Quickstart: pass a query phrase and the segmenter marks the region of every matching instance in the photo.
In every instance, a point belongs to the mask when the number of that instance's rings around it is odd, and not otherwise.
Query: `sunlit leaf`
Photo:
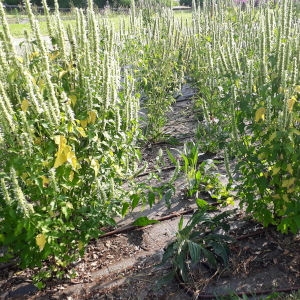
[[[288,108],[289,112],[291,112],[293,108],[295,102],[297,101],[295,97],[293,97],[289,99],[288,102]]]
[[[263,120],[265,119],[265,115],[266,109],[264,107],[261,107],[256,111],[255,116],[255,122],[257,122],[262,119]]]
[[[273,170],[272,175],[274,175],[278,174],[281,169],[281,167],[274,167]]]
[[[95,124],[97,115],[95,111],[88,111],[87,113],[89,117],[88,120],[89,123]]]
[[[80,239],[78,242],[78,250],[80,251],[82,248],[83,250],[84,244]]]
[[[86,137],[87,136],[84,129],[81,127],[76,127],[76,128],[82,137]]]
[[[100,166],[98,160],[92,159],[91,162],[91,168],[94,170],[95,174],[95,178],[98,174]]]
[[[296,178],[294,177],[292,178],[291,178],[287,180],[283,180],[282,183],[282,187],[287,187],[287,188],[294,184]]]
[[[144,226],[156,223],[160,223],[159,221],[155,220],[151,220],[144,216],[145,217],[141,217],[135,220],[132,225],[139,226]]]
[[[41,177],[43,181],[43,187],[47,187],[49,183],[49,178],[48,178],[44,175],[41,176]]]
[[[64,154],[62,153],[58,155],[56,159],[54,164],[54,168],[57,168],[63,164],[67,161],[67,156]]]
[[[75,95],[69,95],[68,97],[71,101],[71,102],[74,107],[77,101],[77,96]]]
[[[41,252],[43,250],[46,243],[46,238],[44,234],[38,234],[36,237],[36,243],[39,247]]]
[[[23,112],[26,112],[29,106],[30,105],[28,100],[24,99],[26,100],[23,100],[21,104],[21,108]]]

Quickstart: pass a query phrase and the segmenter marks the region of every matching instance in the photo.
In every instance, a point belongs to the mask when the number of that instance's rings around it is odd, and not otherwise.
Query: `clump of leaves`
[[[177,239],[169,244],[164,253],[161,263],[156,266],[158,267],[163,265],[168,261],[172,260],[173,267],[171,271],[157,282],[157,287],[167,284],[172,280],[178,271],[184,281],[188,281],[188,270],[186,262],[190,259],[193,264],[205,258],[212,266],[217,267],[219,263],[221,263],[228,267],[229,261],[228,257],[229,251],[228,243],[234,240],[230,236],[215,233],[217,229],[222,229],[227,232],[230,228],[230,227],[226,220],[235,210],[229,210],[211,218],[207,215],[207,207],[203,207],[200,211],[193,215],[185,227],[183,229],[183,217],[182,215],[178,226]]]

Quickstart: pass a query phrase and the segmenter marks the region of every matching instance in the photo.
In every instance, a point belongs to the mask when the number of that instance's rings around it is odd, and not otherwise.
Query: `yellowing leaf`
[[[206,185],[205,190],[206,191],[208,191],[212,189],[213,187],[213,185]]]
[[[288,180],[284,180],[282,183],[282,187],[287,187],[288,188],[292,185],[294,184],[295,180],[294,176],[293,178],[291,178]]]
[[[58,55],[59,57],[59,54],[61,53],[57,52],[54,54],[49,53],[48,56],[49,56],[51,61],[54,60]]]
[[[33,52],[29,57],[30,61],[31,60],[35,57],[39,56],[39,53],[37,52]]]
[[[226,203],[229,204],[234,205],[234,200],[233,202],[234,198],[233,197],[229,197],[226,199]]]
[[[32,181],[29,179],[28,179],[25,181],[26,185],[32,185]]]
[[[281,169],[281,167],[274,167],[273,170],[272,175],[274,175],[278,174]]]
[[[67,161],[67,156],[64,154],[62,153],[58,155],[55,161],[54,168],[57,168]]]
[[[291,112],[293,108],[295,101],[296,103],[296,98],[295,97],[291,97],[293,98],[289,99],[287,105],[288,103],[288,108],[289,112]]]
[[[95,175],[96,177],[99,171],[99,167],[100,167],[98,160],[96,160],[92,159],[91,164],[91,168],[95,171]]]
[[[43,250],[46,243],[46,239],[45,235],[42,234],[38,234],[36,237],[36,243],[39,247],[41,252]]]
[[[276,194],[276,195],[271,196],[275,199],[280,199],[280,195]]]
[[[73,181],[74,177],[74,172],[75,171],[71,170],[69,176],[69,180],[72,181]]]
[[[79,132],[82,137],[86,137],[87,136],[83,128],[81,127],[77,127],[78,132]]]
[[[68,97],[71,101],[72,105],[75,106],[77,100],[77,96],[75,95],[69,95]]]
[[[294,186],[293,188],[288,189],[287,192],[288,193],[293,193],[295,190]]]
[[[282,195],[283,200],[287,202],[289,202],[289,199],[287,194],[283,194],[285,195]]]
[[[282,208],[284,212],[287,210],[287,206],[284,204]]]
[[[22,179],[25,180],[27,180],[25,179],[29,176],[28,173],[23,173],[21,176]]]
[[[272,80],[278,77],[279,76],[275,73],[272,73],[271,76],[271,80]]]
[[[29,101],[27,100],[23,100],[21,104],[21,108],[23,112],[26,112],[29,106]]]
[[[298,84],[295,88],[295,92],[300,93],[300,86]]]
[[[73,209],[73,206],[71,202],[66,202],[66,207],[71,208],[69,209]]]
[[[70,151],[67,156],[67,159],[70,163],[75,170],[77,166],[77,159],[74,152],[72,151]]]
[[[84,244],[80,239],[78,242],[78,250],[81,250],[83,248]]]
[[[21,57],[16,57],[16,58],[19,62],[23,63],[23,58]]]
[[[80,120],[80,125],[84,128],[86,128],[88,123],[88,119],[84,120]]]
[[[41,145],[42,143],[42,138],[41,137],[37,137],[34,141],[34,144],[37,145]]]
[[[65,70],[61,71],[60,72],[58,78],[61,79],[67,72],[68,74],[68,69],[67,71]]]
[[[43,89],[45,86],[45,81],[42,79],[40,79],[38,84],[39,84],[40,89]]]
[[[49,183],[49,179],[44,175],[41,176],[41,177],[43,181],[43,187],[47,187]]]
[[[87,113],[89,117],[88,120],[89,123],[95,124],[96,119],[97,115],[95,111],[88,111]]]
[[[71,146],[67,145],[66,145],[63,150],[63,153],[67,155],[67,158],[71,157],[69,155],[70,152],[72,152],[72,150]]]
[[[293,173],[292,165],[290,164],[288,164],[287,167],[288,172],[292,175]]]
[[[267,179],[269,175],[268,172],[265,172],[263,175],[264,175]]]
[[[258,159],[260,159],[260,160],[265,158],[266,156],[266,154],[265,153],[261,153],[258,155]]]
[[[256,111],[255,116],[255,122],[257,122],[262,119],[263,120],[265,119],[265,115],[266,109],[264,107],[261,107]]]
[[[65,137],[61,135],[57,136],[55,136],[55,143],[58,144],[58,153],[57,151],[56,156],[59,156],[64,150],[66,146],[67,141]]]

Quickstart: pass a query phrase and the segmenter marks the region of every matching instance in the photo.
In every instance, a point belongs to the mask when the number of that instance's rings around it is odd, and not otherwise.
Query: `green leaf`
[[[177,246],[177,241],[175,241],[168,245],[168,246],[165,251],[163,255],[162,261],[157,265],[154,267],[158,267],[164,265],[167,261],[167,260],[173,256],[176,249],[178,245]]]
[[[169,273],[165,276],[158,280],[158,281],[155,285],[154,289],[157,290],[161,288],[161,286],[166,285],[170,283],[174,277],[176,273],[177,269],[175,266],[171,271],[170,273]]]
[[[167,153],[170,159],[175,166],[179,163],[178,162],[171,153],[167,147],[166,149]]]
[[[151,220],[147,218],[149,217],[143,216],[145,217],[141,217],[134,221],[135,222],[131,225],[140,226],[144,226],[156,223],[160,223],[160,222],[156,220]]]
[[[237,210],[238,209],[234,209],[232,210],[228,210],[216,216],[211,220],[216,223],[224,219],[233,215]]]
[[[165,201],[168,208],[170,208],[171,204],[170,200],[173,194],[173,190],[172,189],[168,189],[164,195],[163,197]]]
[[[44,283],[40,281],[41,282],[38,282],[35,284],[38,289],[41,290],[44,286],[45,288],[45,284]]]
[[[217,266],[217,261],[215,257],[212,252],[205,248],[200,246],[201,249],[205,257],[207,258],[211,265],[215,266],[216,268]]]
[[[180,234],[186,237],[187,237],[195,226],[197,224],[200,222],[206,221],[208,220],[206,216],[205,217],[206,210],[201,211],[193,215],[189,221],[187,226],[182,230],[181,229]]]
[[[216,254],[217,255],[222,258],[223,261],[226,267],[228,267],[228,254],[226,250],[225,245],[223,245],[220,243],[213,241],[212,240],[209,244],[211,245],[214,250]]]
[[[188,243],[189,250],[191,257],[193,263],[197,262],[200,258],[201,253],[201,249],[199,245],[198,244],[193,242],[189,240]]]
[[[137,206],[140,200],[140,196],[136,194],[134,194],[130,196],[130,198],[132,202],[131,207],[132,205],[132,210]]]
[[[184,281],[187,281],[188,278],[187,273],[185,261],[186,261],[188,250],[188,246],[186,242],[183,242],[183,244],[180,253],[178,253],[178,254],[174,261],[179,267],[180,271],[180,273]]]
[[[183,215],[181,215],[180,220],[178,224],[178,230],[181,230],[183,225]]]
[[[208,204],[205,200],[197,198],[195,199],[197,200],[195,200],[198,207],[201,208],[207,206]]]
[[[149,193],[148,194],[148,202],[150,206],[151,209],[154,203],[155,205],[155,197],[156,197],[155,193],[151,192]]]
[[[121,213],[123,218],[125,216],[127,212],[130,205],[128,202],[124,202],[126,203],[123,203],[122,212]]]

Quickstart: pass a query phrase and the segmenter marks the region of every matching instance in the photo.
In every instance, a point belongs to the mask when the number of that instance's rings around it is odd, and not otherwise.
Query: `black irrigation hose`
[[[121,233],[128,231],[135,230],[133,229],[142,228],[146,226],[129,226],[129,227],[124,228],[115,230],[104,234],[99,236],[98,240],[99,239]],[[186,214],[192,213],[196,210],[194,209],[189,209],[189,210],[178,212],[170,213],[172,214],[156,219],[154,220],[156,221],[162,221],[170,219]],[[212,206],[216,206],[220,204],[221,203],[215,202],[208,205]],[[96,239],[91,239],[94,240]],[[147,226],[149,225],[145,225]]]
[[[7,263],[7,264],[0,266],[0,270],[3,270],[4,269],[15,265],[15,263]]]
[[[232,295],[237,296],[244,296],[242,295],[249,296],[267,294],[284,292],[285,293],[300,290],[300,285],[299,287],[283,288],[268,290],[258,290],[251,292],[234,292],[230,294],[215,294],[217,295],[209,294],[202,294],[198,291],[196,291],[192,290],[182,279],[178,272],[175,274],[175,278],[180,286],[186,290],[190,296],[191,296],[195,299],[216,299],[220,297],[232,297]],[[262,230],[258,230],[252,233],[247,234],[242,236],[236,237],[235,240],[241,240],[250,237],[258,235],[266,232],[266,231],[271,229],[272,228],[267,228]]]

